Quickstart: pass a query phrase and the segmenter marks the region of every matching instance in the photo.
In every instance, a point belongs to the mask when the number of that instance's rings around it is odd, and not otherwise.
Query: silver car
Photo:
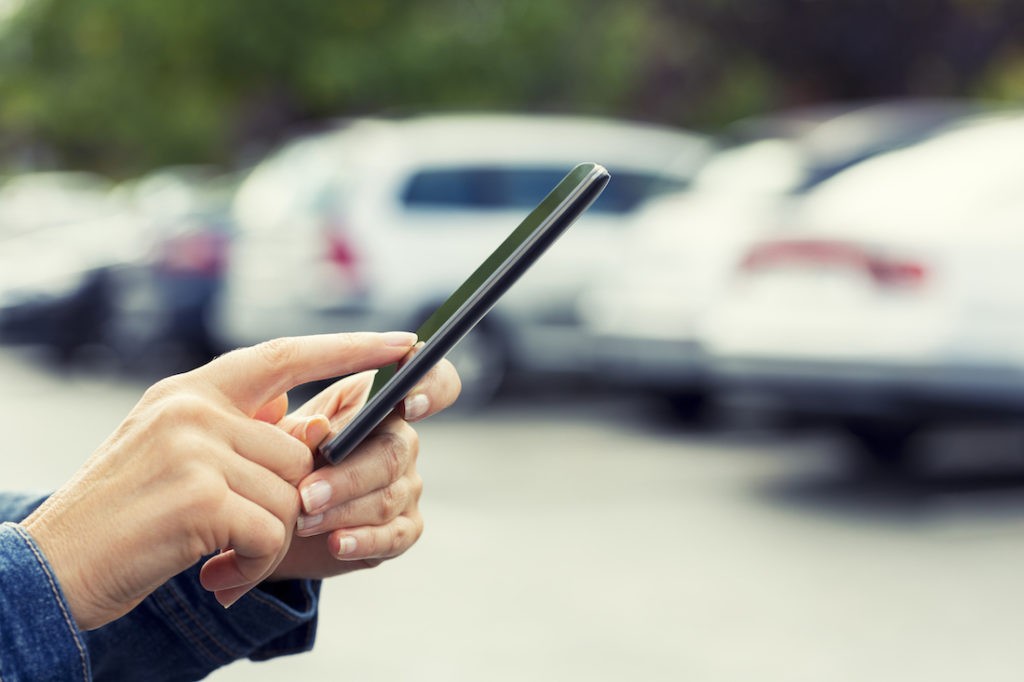
[[[581,117],[453,114],[394,120],[358,120],[342,128],[291,142],[258,166],[239,189],[233,210],[238,229],[214,323],[224,343],[240,345],[282,335],[350,330],[415,329],[578,161],[595,161],[608,167],[613,178],[604,195],[461,345],[454,359],[464,380],[463,402],[482,402],[494,394],[511,368],[545,372],[580,370],[582,338],[573,302],[587,284],[611,271],[623,246],[625,221],[648,197],[685,186],[712,149],[706,137],[674,129]]]

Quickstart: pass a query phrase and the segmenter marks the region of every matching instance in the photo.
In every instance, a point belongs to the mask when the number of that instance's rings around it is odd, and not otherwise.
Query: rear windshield
[[[425,169],[414,174],[409,180],[401,196],[402,205],[407,209],[484,210],[529,209],[538,204],[566,174],[567,168],[507,168],[478,166]],[[591,212],[628,213],[654,194],[681,189],[685,183],[680,179],[629,171],[612,171],[612,180],[590,210]]]

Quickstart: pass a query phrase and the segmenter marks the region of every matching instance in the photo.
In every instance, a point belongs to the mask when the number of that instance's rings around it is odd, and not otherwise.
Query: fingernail
[[[245,593],[244,592],[239,594],[224,594],[218,593],[214,596],[224,609],[228,609],[233,605],[238,602]]]
[[[430,405],[428,397],[424,394],[416,394],[406,398],[404,402],[404,417],[406,421],[414,421],[426,415]]]
[[[399,332],[389,332],[382,334],[382,338],[386,346],[405,347],[411,347],[416,343],[417,337],[415,333],[398,331]]]
[[[297,519],[296,525],[299,532],[306,530],[310,530],[315,528],[322,522],[324,517],[322,513],[321,514],[309,515],[299,515]]]
[[[357,547],[357,541],[355,537],[351,536],[345,536],[339,539],[339,550],[338,552],[339,556],[347,555],[353,553]]]
[[[302,440],[307,444],[314,447],[320,444],[328,434],[330,430],[330,423],[324,415],[316,415],[307,419],[304,429],[304,435]]]
[[[318,480],[303,487],[300,492],[304,508],[308,514],[313,514],[329,502],[332,493],[330,484],[323,480]]]

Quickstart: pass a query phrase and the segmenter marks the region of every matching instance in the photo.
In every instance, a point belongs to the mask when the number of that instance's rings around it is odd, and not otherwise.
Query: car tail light
[[[350,233],[343,224],[333,219],[325,224],[324,234],[326,250],[325,257],[335,275],[346,282],[349,286],[358,289],[362,279],[360,254],[353,241]]]
[[[177,274],[192,274],[206,276],[218,276],[222,274],[226,263],[227,241],[223,235],[213,231],[199,230],[167,239],[160,247],[159,268],[165,272]]]
[[[914,288],[923,285],[928,277],[928,269],[922,262],[875,251],[866,246],[852,242],[833,240],[775,240],[761,243],[752,247],[740,264],[740,272],[748,273],[773,269],[808,267],[821,268],[847,268],[864,272],[880,287]]]
[[[921,263],[916,261],[895,259],[880,259],[873,260],[872,267],[872,273],[876,282],[883,286],[916,287],[923,285],[926,281],[928,272],[926,267]]]

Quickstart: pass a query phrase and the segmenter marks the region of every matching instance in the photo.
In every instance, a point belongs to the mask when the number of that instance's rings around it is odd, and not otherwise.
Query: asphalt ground
[[[867,477],[851,464],[851,447],[841,438],[828,432],[784,433],[751,423],[693,433],[663,418],[655,403],[606,393],[551,389],[515,394],[480,413],[441,416],[420,426],[426,533],[409,553],[376,569],[325,583],[318,638],[314,652],[258,664],[239,662],[212,675],[211,680],[503,681],[508,680],[685,680],[708,681],[1020,680],[1024,657],[1024,434],[1015,428],[962,428],[933,434],[921,445],[927,461],[913,476],[896,480]],[[97,367],[60,373],[29,352],[0,349],[0,424],[3,428],[3,488],[49,490],[66,479],[130,408],[146,385],[137,378],[114,377]]]

